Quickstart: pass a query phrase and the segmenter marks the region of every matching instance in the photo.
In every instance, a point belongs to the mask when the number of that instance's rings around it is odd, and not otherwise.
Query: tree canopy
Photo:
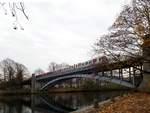
[[[1,77],[1,80],[4,81],[18,80],[21,81],[26,78],[29,77],[29,72],[27,68],[22,64],[16,62],[8,58],[3,60],[0,62]]]
[[[119,15],[116,19],[115,21],[109,29],[109,33],[102,36],[101,36],[95,44],[95,52],[99,53],[102,52],[106,54],[112,54],[115,56],[119,55],[118,54],[122,55],[126,55],[134,57],[141,54],[142,49],[141,49],[143,42],[143,37],[148,34],[150,34],[150,1],[148,0],[132,0],[131,4],[125,5]]]

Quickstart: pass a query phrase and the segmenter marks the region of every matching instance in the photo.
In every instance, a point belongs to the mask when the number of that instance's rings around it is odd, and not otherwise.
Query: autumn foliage
[[[145,93],[133,93],[135,94],[130,94],[120,98],[120,100],[118,100],[111,104],[107,106],[103,107],[103,109],[98,113],[150,113],[150,95]]]
[[[131,4],[124,5],[122,10],[120,13],[116,18],[116,19],[110,28],[108,33],[101,36],[95,44],[95,52],[100,53],[110,54],[113,56],[117,56],[118,54],[122,55],[126,55],[136,57],[138,52],[140,56],[142,53],[143,42],[145,46],[150,44],[150,41],[148,41],[144,42],[143,37],[146,35],[150,34],[150,0],[132,0],[131,3]]]

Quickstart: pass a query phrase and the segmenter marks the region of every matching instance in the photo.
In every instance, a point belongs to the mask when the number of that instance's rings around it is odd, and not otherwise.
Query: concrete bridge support
[[[143,39],[144,39],[143,48],[143,55],[144,59],[143,66],[143,80],[139,87],[139,90],[144,91],[150,91],[150,34],[146,35]]]
[[[34,74],[32,74],[31,83],[31,93],[35,93],[36,91],[36,78]]]
[[[32,113],[35,113],[35,107],[34,109],[35,103],[35,97],[34,99],[35,95],[32,94],[31,97],[31,103]]]

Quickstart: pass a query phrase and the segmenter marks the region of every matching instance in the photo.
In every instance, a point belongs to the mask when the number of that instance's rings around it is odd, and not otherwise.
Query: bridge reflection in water
[[[119,95],[126,93],[125,91],[115,91],[111,92],[103,92],[99,93],[95,92],[87,93],[64,93],[54,94],[56,93],[45,95],[19,96],[0,96],[0,113],[68,113],[70,112],[93,104],[93,101],[96,99],[100,102]]]

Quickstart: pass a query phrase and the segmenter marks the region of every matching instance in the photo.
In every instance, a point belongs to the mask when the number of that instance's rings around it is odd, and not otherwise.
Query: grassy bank
[[[24,95],[31,94],[31,91],[29,90],[0,90],[0,95]]]
[[[34,94],[45,93],[65,93],[69,92],[67,93],[76,92],[91,92],[106,91],[110,91],[125,90],[129,90],[129,88],[126,88],[126,87],[115,84],[110,84],[112,85],[100,87],[94,86],[96,87],[90,87],[74,88],[52,88],[47,91],[41,91],[43,92],[37,91],[35,91]],[[12,89],[8,89],[10,90],[0,90],[0,95],[10,95],[25,94],[32,94],[31,91],[32,90],[26,89],[22,89],[18,90]]]
[[[53,88],[48,90],[48,92],[53,93],[59,93],[63,92],[61,93],[72,92],[88,92],[103,91],[110,91],[125,90],[129,90],[129,88],[115,84],[112,84],[108,86],[99,87],[95,87],[81,88],[59,88],[55,89]]]

